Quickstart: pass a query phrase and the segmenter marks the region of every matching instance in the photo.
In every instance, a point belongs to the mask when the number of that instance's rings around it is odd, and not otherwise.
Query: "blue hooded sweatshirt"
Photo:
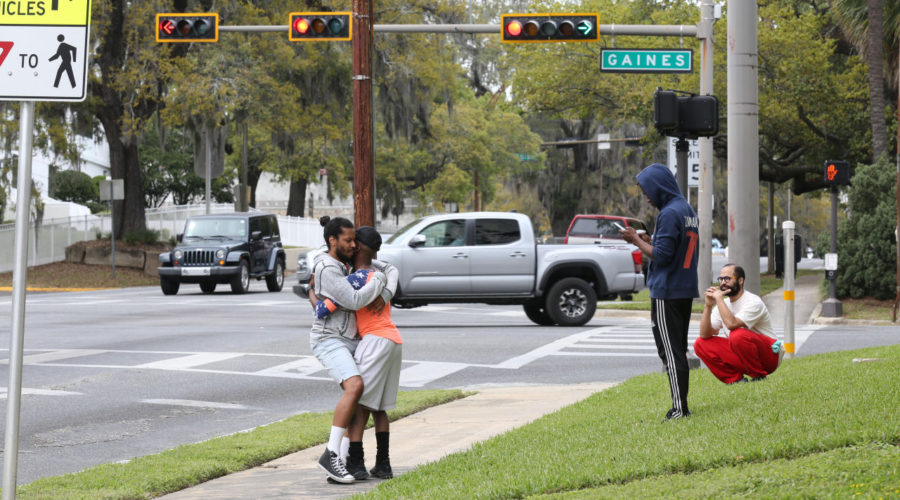
[[[696,214],[681,194],[675,178],[667,166],[659,164],[652,164],[641,171],[637,176],[637,181],[654,205],[659,210],[652,239],[653,253],[649,268],[647,283],[651,298],[666,299],[685,299],[698,297],[697,255],[699,242],[698,219]]]

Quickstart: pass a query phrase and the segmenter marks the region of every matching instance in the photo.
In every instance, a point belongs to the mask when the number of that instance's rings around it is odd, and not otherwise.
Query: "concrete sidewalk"
[[[516,386],[478,389],[478,394],[443,405],[437,406],[391,423],[391,461],[395,476],[406,472],[419,465],[438,460],[449,454],[469,449],[473,444],[526,424],[542,416],[579,401],[612,385],[599,383],[558,386]],[[168,499],[336,499],[367,491],[380,484],[381,480],[369,479],[349,485],[329,484],[316,464],[325,446],[320,445],[278,459],[253,469],[225,476],[164,497]],[[376,447],[373,431],[369,430],[365,433],[366,466],[373,466]]]

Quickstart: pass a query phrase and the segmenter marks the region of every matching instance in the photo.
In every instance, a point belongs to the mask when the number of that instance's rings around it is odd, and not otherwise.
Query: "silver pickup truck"
[[[529,319],[541,325],[581,326],[593,318],[598,297],[640,291],[644,285],[641,254],[629,245],[537,245],[529,216],[507,212],[471,212],[428,216],[412,222],[395,233],[382,245],[377,257],[396,266],[400,272],[398,291],[391,303],[398,307],[415,307],[432,303],[460,302],[498,304],[522,304]],[[294,292],[303,297],[302,284],[309,281],[310,262],[316,251],[311,251],[298,262],[299,285],[294,287]]]

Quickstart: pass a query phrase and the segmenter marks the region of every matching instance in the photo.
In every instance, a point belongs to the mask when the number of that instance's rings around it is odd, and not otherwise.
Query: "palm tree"
[[[873,160],[884,154],[888,154],[887,128],[884,111],[886,103],[884,92],[884,68],[885,44],[889,49],[889,80],[896,84],[897,63],[898,15],[900,7],[896,1],[887,3],[887,17],[884,16],[885,6],[881,0],[833,0],[835,17],[847,38],[865,57],[868,67],[869,92],[870,96],[870,117],[872,133]],[[889,25],[883,25],[886,18]]]

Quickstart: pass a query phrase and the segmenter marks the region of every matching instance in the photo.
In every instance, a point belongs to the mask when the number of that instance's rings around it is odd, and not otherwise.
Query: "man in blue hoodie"
[[[647,283],[650,292],[652,329],[659,355],[667,370],[673,406],[666,414],[666,419],[677,419],[689,416],[687,401],[689,382],[689,368],[687,359],[688,331],[693,299],[698,297],[697,256],[699,234],[697,215],[681,194],[675,178],[667,166],[652,163],[637,175],[637,182],[654,207],[659,210],[652,239],[640,235],[631,227],[621,231],[625,240],[637,246],[650,260]]]

